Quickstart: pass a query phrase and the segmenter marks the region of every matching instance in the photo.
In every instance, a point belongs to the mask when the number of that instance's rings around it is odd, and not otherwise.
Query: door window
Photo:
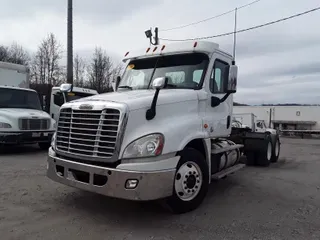
[[[217,59],[214,64],[210,79],[210,91],[213,93],[224,93],[224,83],[227,82],[228,74],[228,64],[222,61]]]

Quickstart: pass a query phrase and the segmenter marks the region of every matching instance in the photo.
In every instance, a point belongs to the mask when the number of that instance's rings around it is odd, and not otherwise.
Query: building
[[[252,113],[256,115],[258,120],[264,120],[267,126],[277,129],[286,130],[320,130],[320,106],[235,106],[233,112],[236,113]]]

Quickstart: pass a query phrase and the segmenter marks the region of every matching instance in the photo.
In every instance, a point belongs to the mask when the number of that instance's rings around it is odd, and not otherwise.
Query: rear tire
[[[246,155],[246,165],[249,166],[255,166],[257,161],[257,153],[252,151],[251,152],[247,152]]]
[[[280,153],[280,144],[281,146],[279,136],[278,134],[275,139],[275,141],[273,147],[271,162],[274,163],[278,161]]]
[[[268,134],[265,139],[263,143],[262,150],[258,152],[257,165],[266,167],[269,166],[272,158],[273,148],[272,140],[270,135]]]
[[[174,213],[179,214],[189,212],[197,208],[203,201],[206,195],[208,190],[209,180],[209,175],[208,166],[206,161],[203,155],[198,151],[192,148],[187,148],[182,151],[180,160],[178,164],[174,181],[173,186],[174,187],[172,196],[165,199],[165,203],[166,207]]]

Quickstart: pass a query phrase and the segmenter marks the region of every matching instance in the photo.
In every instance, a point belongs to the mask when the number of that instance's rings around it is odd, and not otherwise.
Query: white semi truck
[[[240,113],[236,114],[233,114],[233,118],[234,118],[233,122],[233,126],[242,127],[246,127],[251,129],[252,131],[257,132],[268,132],[271,134],[277,134],[277,132],[275,129],[269,128],[266,125],[264,120],[259,120],[255,114],[251,113]]]
[[[90,96],[96,95],[99,93],[95,90],[84,88],[76,87],[72,87],[69,92],[65,94],[60,91],[60,87],[53,87],[51,91],[50,104],[49,110],[50,112],[50,116],[57,121],[58,121],[59,111],[60,108],[64,103],[72,101],[78,99]]]
[[[0,62],[0,147],[7,145],[38,143],[41,149],[48,149],[50,146],[52,136],[55,130],[56,125],[55,121],[51,119],[50,115],[43,111],[37,92],[29,88],[29,72],[26,66],[10,63]]]
[[[195,209],[201,204],[205,197],[212,179],[220,179],[243,168],[245,164],[240,163],[240,151],[250,159],[249,164],[265,166],[278,160],[279,154],[275,146],[279,140],[278,136],[265,133],[254,132],[247,128],[232,127],[233,105],[233,95],[236,91],[237,81],[237,67],[231,55],[219,49],[219,45],[212,42],[189,42],[157,46],[139,51],[126,53],[124,59],[127,67],[121,79],[119,76],[116,86],[116,92],[97,95],[62,105],[57,126],[57,130],[52,140],[47,159],[47,177],[62,184],[111,197],[140,201],[159,200],[175,213],[184,213]],[[68,86],[61,90],[67,92]]]

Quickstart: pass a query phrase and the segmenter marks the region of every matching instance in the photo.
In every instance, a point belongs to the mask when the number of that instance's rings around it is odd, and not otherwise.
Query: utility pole
[[[73,24],[72,20],[73,16],[73,10],[72,8],[73,4],[72,0],[68,0],[68,8],[67,27],[67,83],[73,84]]]

